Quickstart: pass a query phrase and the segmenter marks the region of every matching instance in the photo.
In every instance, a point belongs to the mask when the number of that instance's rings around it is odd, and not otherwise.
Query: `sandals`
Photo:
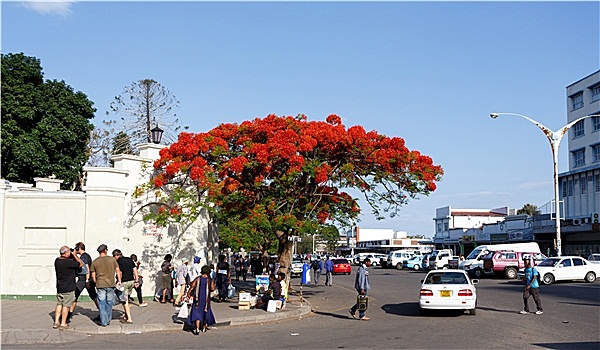
[[[58,329],[60,326],[60,324],[56,323],[54,323],[52,328],[54,329]]]

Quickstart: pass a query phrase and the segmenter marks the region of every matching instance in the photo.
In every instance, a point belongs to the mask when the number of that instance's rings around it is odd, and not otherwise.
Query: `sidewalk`
[[[71,329],[61,331],[53,329],[55,301],[1,300],[1,326],[2,344],[32,344],[41,342],[50,343],[59,343],[73,341],[92,334],[140,333],[158,331],[182,330],[184,320],[176,317],[180,309],[169,304],[147,301],[148,307],[139,307],[137,301],[131,304],[133,324],[124,324],[119,322],[119,317],[123,315],[123,307],[119,305],[113,308],[112,321],[108,327],[100,327],[92,319],[99,315],[93,302],[79,302],[71,321]],[[211,303],[217,323],[214,327],[262,323],[300,317],[311,312],[311,306],[297,295],[290,293],[290,300],[286,304],[284,308],[275,312],[267,312],[261,309],[238,310],[238,294],[240,290],[254,290],[254,279],[249,277],[248,282],[232,282],[236,288],[236,296],[230,302],[222,303]],[[292,280],[295,289],[296,280]]]

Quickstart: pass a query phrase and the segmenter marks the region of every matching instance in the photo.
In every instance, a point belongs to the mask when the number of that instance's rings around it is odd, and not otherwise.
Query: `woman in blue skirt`
[[[195,328],[192,332],[196,335],[198,335],[200,331],[205,333],[209,326],[216,324],[216,322],[211,308],[210,299],[210,292],[215,290],[215,282],[210,277],[210,267],[205,265],[201,269],[201,274],[192,281],[188,293],[188,298],[193,297],[193,302],[189,313],[188,324],[192,326],[195,322]]]

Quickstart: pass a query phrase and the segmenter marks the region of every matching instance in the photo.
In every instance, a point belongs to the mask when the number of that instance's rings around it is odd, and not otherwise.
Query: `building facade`
[[[600,70],[566,87],[567,103],[567,122],[572,122],[584,116],[596,115],[578,122],[568,130],[569,171],[559,174],[559,197],[563,206],[562,229],[564,233],[561,238],[563,242],[565,254],[582,254],[600,251],[600,103]]]

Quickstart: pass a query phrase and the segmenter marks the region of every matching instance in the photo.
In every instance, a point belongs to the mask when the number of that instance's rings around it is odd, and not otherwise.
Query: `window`
[[[567,182],[568,181],[564,180],[562,182],[562,196],[563,198],[567,196]]]
[[[592,131],[600,131],[600,116],[595,116],[593,117],[592,118]]]
[[[568,267],[572,266],[571,261],[570,259],[565,259],[560,263],[564,266],[562,267]]]
[[[573,158],[573,166],[576,167],[580,167],[585,165],[585,149],[581,149],[572,152]]]
[[[600,84],[590,87],[591,93],[591,102],[597,101],[600,100]]]
[[[573,138],[581,137],[584,136],[584,120],[582,120],[578,122],[573,126]]]
[[[595,177],[595,192],[600,192],[600,174],[596,174]]]
[[[573,182],[572,180],[568,180],[568,186],[567,193],[568,191],[568,196],[573,196]]]
[[[574,266],[580,266],[584,265],[584,263],[582,259],[578,258],[574,258],[572,259]]]
[[[580,182],[580,188],[581,194],[586,194],[587,192],[587,177],[584,173],[580,179],[579,184]]]
[[[597,163],[595,162],[600,162],[600,144],[596,144],[598,145],[594,145],[590,148],[592,148],[592,162]]]
[[[572,110],[575,110],[583,107],[583,92],[580,92],[576,94],[571,96],[571,102]]]

